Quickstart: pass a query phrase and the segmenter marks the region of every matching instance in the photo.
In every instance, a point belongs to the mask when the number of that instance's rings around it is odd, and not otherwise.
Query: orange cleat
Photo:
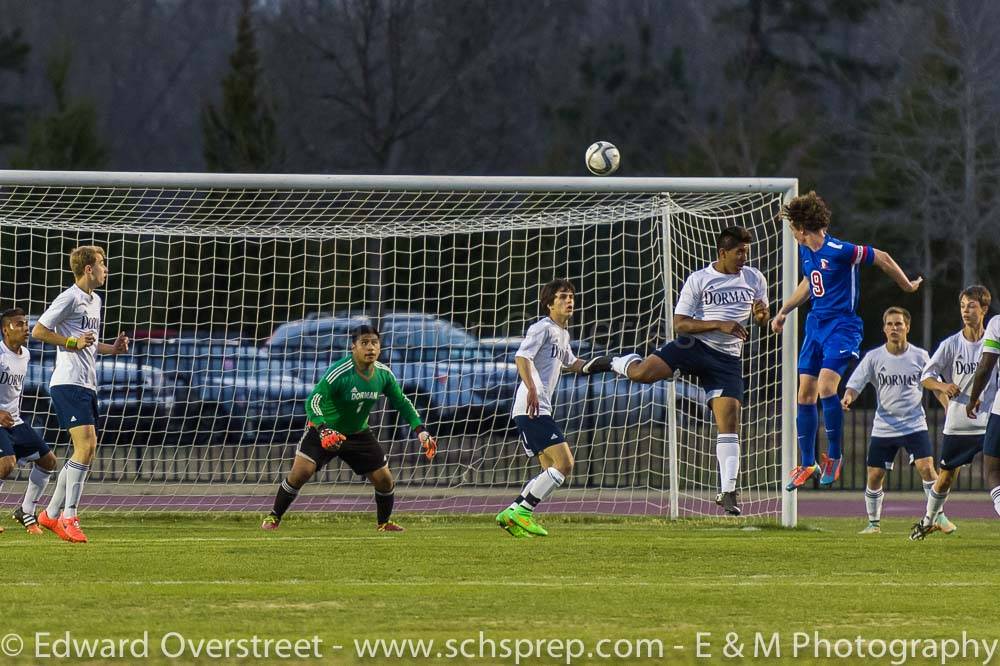
[[[77,517],[71,518],[60,518],[59,523],[68,538],[67,540],[74,543],[87,543],[88,540],[86,536],[80,528],[79,521]]]
[[[786,486],[786,490],[790,492],[798,489],[807,483],[811,479],[821,475],[821,469],[818,463],[808,467],[802,466],[795,467],[790,475],[788,484]]]
[[[830,487],[840,478],[842,466],[842,457],[834,459],[830,458],[824,453],[821,460],[822,474],[820,481],[820,487]]]
[[[68,536],[60,523],[60,518],[50,518],[48,515],[46,510],[42,510],[37,517],[38,524],[51,531],[64,541],[72,541],[72,539]]]

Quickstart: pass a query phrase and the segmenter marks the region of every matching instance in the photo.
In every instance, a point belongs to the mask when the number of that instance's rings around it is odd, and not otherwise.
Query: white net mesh
[[[781,191],[684,192],[680,191],[506,191],[484,178],[477,189],[326,189],[259,187],[52,186],[0,184],[0,276],[4,307],[21,306],[33,321],[72,280],[66,255],[77,244],[98,244],[108,252],[111,274],[104,292],[104,340],[124,331],[134,339],[132,355],[99,359],[100,446],[83,499],[83,507],[266,509],[288,468],[305,424],[304,400],[322,371],[347,352],[351,327],[369,320],[383,330],[383,356],[440,441],[438,458],[428,463],[399,415],[381,404],[370,420],[397,480],[397,510],[489,511],[507,502],[533,473],[508,416],[517,379],[513,359],[520,337],[538,316],[538,289],[555,276],[572,279],[579,295],[571,331],[578,355],[650,351],[668,340],[667,317],[685,276],[715,258],[714,237],[725,226],[744,225],[755,235],[753,263],[766,274],[773,303],[781,292]],[[664,514],[668,513],[671,425],[676,425],[679,515],[714,515],[718,482],[713,429],[699,387],[687,381],[642,387],[609,375],[564,377],[555,398],[556,412],[577,457],[573,476],[547,504],[550,510]],[[745,350],[749,395],[743,414],[741,487],[745,512],[754,516],[780,513],[781,447],[780,338],[755,332]],[[370,509],[370,488],[337,461],[308,484],[292,510]],[[63,460],[69,437],[59,430],[47,394],[55,350],[30,343],[34,356],[22,407]],[[668,396],[676,391],[676,419],[669,421]],[[7,483],[8,505],[20,486]]]

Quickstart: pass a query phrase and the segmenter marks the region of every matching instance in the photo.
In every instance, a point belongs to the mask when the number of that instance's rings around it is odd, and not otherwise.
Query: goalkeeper
[[[290,474],[279,486],[272,510],[260,527],[265,530],[277,529],[283,516],[303,486],[319,470],[335,458],[340,458],[357,474],[366,477],[374,487],[378,532],[398,532],[404,529],[390,519],[394,502],[394,480],[387,464],[387,457],[368,427],[368,415],[380,396],[384,394],[415,431],[427,458],[432,459],[436,452],[436,441],[424,427],[412,403],[406,398],[390,368],[377,360],[381,350],[380,333],[372,325],[360,325],[352,331],[351,355],[330,366],[305,403],[310,424],[300,441]]]

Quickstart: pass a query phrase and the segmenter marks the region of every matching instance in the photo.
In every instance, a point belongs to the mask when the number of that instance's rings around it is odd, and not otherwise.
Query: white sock
[[[1000,516],[1000,485],[990,490],[990,495],[992,499],[996,513]]]
[[[628,368],[631,364],[642,360],[638,354],[633,353],[620,357],[614,357],[612,360],[612,370],[619,375],[628,378]]]
[[[557,488],[564,482],[565,478],[556,468],[551,467],[544,470],[530,482],[526,488],[527,492],[525,499],[520,506],[529,510],[533,510],[537,504],[544,500]]]
[[[59,518],[65,501],[66,491],[66,483],[67,477],[66,468],[65,466],[58,475],[54,492],[45,510],[49,518]]]
[[[512,509],[516,509],[520,504],[523,499],[527,497],[529,487],[534,479],[530,479],[525,485],[517,498],[510,504],[508,508]]]
[[[721,434],[717,435],[717,446],[716,450],[719,467],[721,493],[735,491],[739,473],[740,449],[738,434]]]
[[[928,523],[932,523],[938,514],[942,512],[945,503],[948,497],[949,491],[938,492],[931,489],[928,494],[925,519]]]
[[[924,489],[925,494],[929,499],[930,493],[932,492],[935,481],[922,481],[923,491]]]
[[[70,460],[66,464],[63,472],[67,475],[66,488],[66,494],[65,507],[63,511],[63,517],[69,519],[77,516],[78,507],[86,478],[90,466]]]
[[[25,514],[34,514],[37,501],[43,494],[53,472],[42,468],[34,464],[29,475],[27,488],[22,503],[21,507]]]
[[[869,522],[879,522],[881,516],[884,493],[883,489],[873,490],[866,487],[865,494],[865,501]]]

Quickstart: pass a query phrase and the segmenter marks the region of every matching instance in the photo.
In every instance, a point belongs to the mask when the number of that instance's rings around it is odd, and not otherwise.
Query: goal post
[[[98,360],[101,441],[83,500],[84,507],[264,510],[289,467],[305,421],[304,397],[329,363],[347,353],[349,329],[361,322],[375,323],[384,333],[383,358],[439,437],[439,457],[428,463],[395,411],[381,403],[371,419],[399,485],[397,507],[402,510],[488,512],[511,499],[531,473],[508,417],[517,374],[511,359],[519,338],[538,316],[537,290],[554,276],[571,278],[579,293],[571,330],[579,354],[649,352],[672,337],[672,310],[684,278],[715,259],[714,237],[725,226],[745,225],[754,236],[750,262],[767,276],[771,304],[789,297],[798,281],[796,244],[778,215],[782,203],[798,191],[795,179],[755,179],[342,176],[0,171],[0,306],[25,308],[32,322],[72,280],[66,254],[78,244],[97,244],[107,249],[111,275],[104,291],[103,340],[125,330],[134,337],[133,355]],[[719,515],[713,425],[699,385],[685,378],[645,387],[611,376],[565,376],[556,392],[556,415],[573,447],[577,462],[568,483],[547,503],[549,510],[690,517]],[[741,493],[745,514],[796,524],[795,498],[781,487],[796,458],[794,425],[796,328],[793,314],[782,337],[756,329],[744,349],[749,394],[742,421]],[[371,489],[337,463],[319,473],[294,506],[301,510],[368,509]],[[54,354],[32,342],[33,364],[25,380],[25,411],[64,460],[69,438],[56,427],[46,389]],[[22,468],[0,501],[12,502],[28,471]]]

